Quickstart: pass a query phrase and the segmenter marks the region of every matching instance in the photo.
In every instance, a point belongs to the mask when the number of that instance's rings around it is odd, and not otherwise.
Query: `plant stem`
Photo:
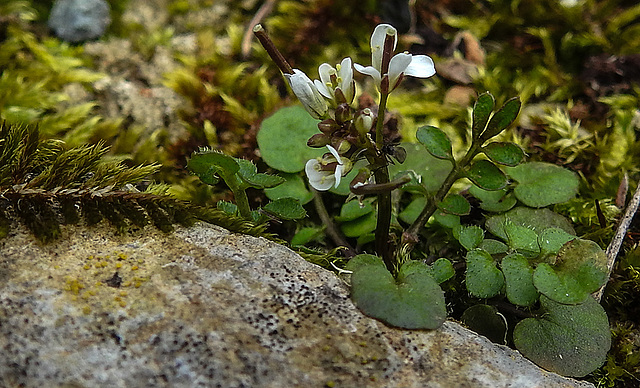
[[[247,220],[253,221],[253,217],[252,217],[248,199],[245,188],[241,186],[239,181],[235,174],[223,178],[233,193],[236,205],[241,216]]]
[[[402,243],[413,245],[418,241],[418,231],[427,221],[436,210],[437,208],[437,204],[442,201],[460,175],[464,167],[466,167],[477,153],[481,143],[474,141],[465,155],[458,163],[452,160],[453,168],[434,197],[430,198],[420,214],[414,222],[403,234]]]
[[[343,246],[347,248],[346,256],[351,257],[355,256],[355,251],[336,227],[326,209],[319,192],[313,189],[314,193],[313,199],[315,208],[322,222],[326,227],[326,231],[329,236],[334,242],[337,246]]]
[[[377,195],[377,221],[375,233],[376,244],[376,251],[382,258],[388,270],[395,276],[396,268],[396,264],[388,243],[392,209],[390,192],[384,192]],[[383,132],[385,113],[388,94],[382,91],[379,106],[376,127],[376,140],[375,138],[376,152],[375,162],[376,168],[374,174],[376,184],[386,184],[390,181],[386,159],[381,151],[384,145]]]

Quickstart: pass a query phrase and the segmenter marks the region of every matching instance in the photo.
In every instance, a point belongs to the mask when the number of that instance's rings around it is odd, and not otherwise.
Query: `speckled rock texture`
[[[48,24],[54,31],[57,36],[66,41],[75,43],[97,38],[103,35],[111,21],[110,16],[110,8],[109,3],[103,0],[56,0],[52,7]]]
[[[233,234],[215,226],[201,225],[166,234],[149,229],[118,237],[107,227],[63,229],[64,238],[44,247],[20,229],[0,242],[0,387],[13,387],[443,387],[587,387],[591,386],[541,370],[512,350],[494,344],[450,321],[436,331],[412,331],[395,329],[362,315],[350,301],[346,284],[330,272],[308,263],[287,248],[262,239]]]

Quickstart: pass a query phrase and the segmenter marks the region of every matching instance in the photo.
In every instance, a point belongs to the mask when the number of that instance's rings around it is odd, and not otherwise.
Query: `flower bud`
[[[336,121],[331,119],[327,119],[318,123],[318,127],[321,132],[326,135],[330,135],[341,127],[335,122]]]
[[[346,122],[352,118],[352,114],[351,109],[349,105],[345,103],[341,103],[343,104],[338,105],[335,111],[335,118],[337,122],[337,123],[341,124]]]
[[[307,144],[309,147],[318,148],[323,147],[330,143],[330,138],[327,136],[323,134],[315,134],[310,138],[308,139]]]
[[[356,118],[354,123],[357,131],[361,134],[364,134],[369,132],[373,126],[374,119],[373,112],[368,108],[364,108]]]
[[[290,85],[292,90],[309,114],[315,118],[320,119],[325,116],[329,108],[324,98],[313,83],[304,72],[297,69],[293,69],[294,74],[284,74]]]

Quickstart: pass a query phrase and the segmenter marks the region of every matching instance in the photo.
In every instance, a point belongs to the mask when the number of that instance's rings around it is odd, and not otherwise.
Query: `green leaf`
[[[286,197],[289,197],[298,199],[302,205],[309,203],[313,198],[313,193],[308,190],[302,177],[298,174],[279,173],[279,174],[284,180],[284,182],[274,187],[265,189],[264,191],[267,197],[271,200],[275,200]]]
[[[470,251],[474,249],[479,246],[482,242],[484,237],[484,231],[480,227],[473,225],[469,226],[459,226],[454,229],[454,236],[466,250]]]
[[[363,254],[351,259],[345,269],[353,271],[351,278],[351,296],[354,303],[364,314],[383,321],[389,325],[409,329],[434,329],[441,326],[447,315],[443,292],[430,274],[430,268],[421,262],[415,261],[409,261],[400,268],[397,279],[392,276],[381,259],[375,256]]]
[[[455,275],[455,271],[452,262],[445,258],[440,258],[430,265],[431,270],[431,274],[435,281],[439,284],[443,283],[451,278]]]
[[[530,227],[518,225],[507,219],[504,225],[504,230],[507,236],[507,242],[510,248],[516,250],[521,253],[526,254],[529,256],[537,256],[540,252],[540,248],[538,244],[538,235],[535,230],[531,229]]]
[[[301,229],[291,238],[291,246],[299,246],[304,245],[312,241],[317,240],[324,235],[324,228],[320,227],[306,227]]]
[[[307,215],[305,210],[297,199],[293,198],[289,198],[285,197],[270,202],[262,208],[263,210],[281,219],[286,220],[292,220],[304,218]]]
[[[398,218],[404,222],[408,224],[415,222],[427,203],[427,198],[422,196],[414,199],[398,214]]]
[[[496,190],[490,191],[482,189],[475,185],[472,185],[468,190],[470,194],[482,201],[480,207],[484,210],[492,212],[505,212],[512,208],[517,202],[516,198],[504,188],[500,190]]]
[[[337,222],[345,222],[354,220],[364,216],[374,211],[372,204],[372,199],[367,199],[367,200],[360,202],[357,200],[352,200],[344,204],[341,208],[340,215],[334,218]]]
[[[487,252],[477,249],[468,252],[466,258],[467,263],[466,274],[466,286],[468,291],[474,296],[480,298],[490,298],[498,294],[501,290],[504,283],[504,278],[502,273],[496,266],[494,259]]]
[[[477,304],[465,310],[461,317],[462,322],[470,329],[486,337],[495,343],[506,344],[507,322],[505,317],[498,311],[496,307],[484,304]]]
[[[436,211],[433,216],[434,220],[439,224],[445,227],[452,229],[460,225],[460,216],[455,215],[442,212],[443,211]]]
[[[487,219],[485,226],[489,232],[499,237],[505,241],[509,241],[509,238],[504,228],[507,220],[517,225],[526,227],[534,231],[539,235],[545,230],[549,228],[559,228],[570,234],[575,235],[575,232],[569,220],[561,215],[554,212],[548,209],[533,209],[525,207],[517,207],[503,214],[494,216]]]
[[[258,173],[256,165],[252,161],[235,158],[240,168],[239,169],[238,174],[243,181],[250,186],[259,189],[271,188],[281,184],[286,180],[280,176]]]
[[[481,134],[481,139],[487,140],[497,135],[509,126],[516,118],[519,112],[521,105],[519,97],[515,97],[510,99],[492,116],[487,125],[486,130]]]
[[[237,206],[233,203],[221,200],[216,203],[216,207],[221,210],[228,214],[235,215],[237,214],[238,210]]]
[[[485,238],[478,247],[479,248],[485,251],[491,255],[504,253],[507,252],[509,247],[505,244],[497,240],[491,239],[487,239]]]
[[[480,95],[474,105],[473,109],[472,118],[473,116],[472,128],[473,138],[479,138],[484,130],[489,119],[490,115],[493,110],[495,105],[495,101],[493,96],[489,92],[485,92]]]
[[[358,218],[342,223],[340,227],[345,236],[350,237],[358,237],[364,235],[373,231],[376,227],[376,219],[377,221],[376,213],[372,211]]]
[[[439,159],[453,160],[452,151],[452,145],[446,134],[441,130],[432,126],[423,126],[418,129],[416,133],[416,138],[427,150],[430,154]]]
[[[390,176],[396,176],[405,171],[414,171],[417,175],[421,177],[422,185],[427,192],[436,192],[441,186],[452,169],[452,163],[448,160],[438,159],[434,157],[429,153],[425,151],[422,145],[414,143],[401,143],[401,145],[407,152],[407,156],[404,163],[400,164],[394,164],[389,166],[389,170]]]
[[[468,201],[462,196],[458,194],[449,194],[439,203],[438,203],[437,207],[444,212],[451,214],[458,215],[466,215],[470,213],[471,207]]]
[[[494,162],[503,165],[512,166],[516,166],[524,160],[524,151],[516,144],[508,142],[492,142],[482,148],[482,152]]]
[[[541,249],[541,254],[546,255],[552,254],[555,256],[559,251],[564,244],[576,238],[576,236],[568,233],[562,229],[556,228],[548,228],[543,231],[539,235],[538,241]]]
[[[506,175],[496,166],[488,160],[479,160],[470,167],[467,172],[467,177],[475,184],[481,188],[487,190],[499,190],[505,187],[508,183]]]
[[[193,153],[187,165],[188,169],[198,176],[204,183],[213,185],[219,182],[215,175],[222,176],[220,177],[227,176],[237,173],[240,167],[234,158],[216,151],[201,151]]]
[[[607,260],[605,252],[594,242],[589,240],[576,239],[566,243],[560,250],[553,264],[541,263],[536,267],[533,278],[535,287],[543,294],[554,301],[565,304],[573,304],[582,303],[591,293],[596,291],[606,282],[607,276],[606,264]]]
[[[578,193],[579,180],[576,174],[569,170],[553,164],[541,162],[531,162],[522,164],[507,170],[509,176],[519,183],[514,189],[514,193],[518,199],[526,205],[532,207],[544,207],[553,204],[565,202],[574,197]]]
[[[312,148],[307,146],[307,140],[313,135],[319,132],[317,125],[319,121],[313,118],[300,106],[294,106],[281,109],[263,121],[257,136],[257,141],[262,158],[270,167],[284,172],[295,173],[303,170],[307,160],[321,156],[327,152],[327,148]]]
[[[533,269],[527,259],[521,254],[514,253],[506,256],[502,259],[501,266],[505,279],[507,297],[510,302],[516,305],[523,306],[530,306],[538,300],[539,294],[533,283]]]
[[[590,373],[603,364],[611,345],[611,336],[606,312],[593,298],[588,297],[585,302],[579,305],[564,305],[542,296],[540,297],[541,307],[540,318],[527,318],[518,323],[514,329],[513,338],[516,348],[526,357],[547,370],[567,376],[582,377]]]

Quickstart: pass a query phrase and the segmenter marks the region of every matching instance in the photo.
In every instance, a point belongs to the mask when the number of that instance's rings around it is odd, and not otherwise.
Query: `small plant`
[[[344,242],[343,236],[358,238],[359,247],[372,242],[377,255],[363,254],[343,243],[353,256],[344,268],[351,272],[352,301],[366,314],[395,326],[411,329],[433,329],[439,327],[448,315],[442,284],[459,292],[470,306],[462,315],[464,322],[482,332],[483,325],[500,334],[491,338],[512,338],[513,344],[526,356],[544,368],[569,376],[584,376],[603,364],[611,342],[606,313],[591,295],[607,281],[606,255],[596,243],[577,237],[569,221],[546,207],[571,200],[578,192],[579,180],[573,172],[549,163],[536,162],[524,163],[525,154],[517,144],[493,140],[515,121],[521,106],[519,98],[512,98],[496,110],[494,96],[483,92],[473,106],[468,145],[462,157],[455,156],[447,134],[434,126],[421,126],[415,134],[420,145],[399,142],[386,113],[387,98],[406,76],[428,78],[435,74],[434,62],[426,55],[394,54],[398,32],[390,25],[380,24],[371,35],[372,66],[362,66],[345,57],[336,67],[324,63],[318,68],[319,80],[312,81],[305,73],[291,67],[259,24],[253,31],[278,66],[309,116],[302,118],[300,108],[285,108],[264,121],[257,139],[264,162],[281,173],[293,195],[304,202],[315,196],[317,211],[334,240]],[[353,69],[372,78],[379,96],[378,105],[356,105]],[[436,229],[446,233],[448,242],[464,254],[438,257],[425,242]],[[332,221],[318,193],[326,191],[359,199],[345,203]],[[472,210],[471,197],[488,216],[485,221],[464,224]],[[307,189],[297,173],[305,170],[311,190]],[[303,233],[313,235],[318,229],[306,228]],[[516,323],[512,331],[506,326]]]

